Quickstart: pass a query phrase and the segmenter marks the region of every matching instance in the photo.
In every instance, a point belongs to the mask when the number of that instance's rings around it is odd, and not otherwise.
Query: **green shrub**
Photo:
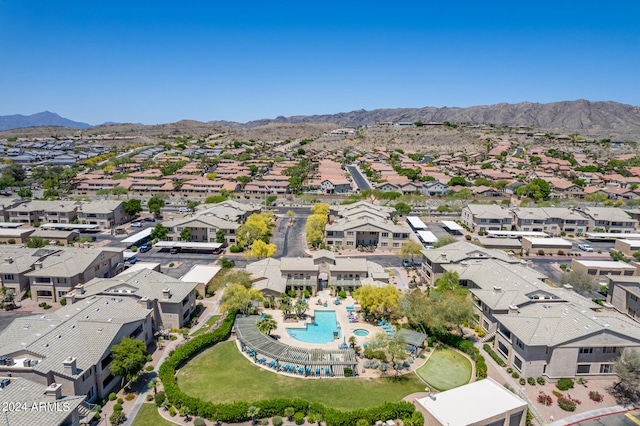
[[[14,244],[16,243],[15,239],[12,238],[7,240],[8,244]]]
[[[518,379],[520,377],[518,373],[514,371],[515,372],[512,372],[511,376],[513,377],[511,378]]]
[[[338,297],[341,299],[345,299],[347,296],[347,294],[345,290],[340,290],[338,293]]]
[[[146,371],[150,371],[149,372],[154,370],[154,366],[152,365],[147,365],[145,368]]]
[[[67,301],[66,298],[63,298],[59,300],[60,305],[62,306],[66,306]]]
[[[490,345],[485,343],[483,346],[483,348],[491,357],[497,364],[505,368],[506,364],[502,358],[492,349]]]
[[[576,407],[576,403],[570,399],[564,396],[560,396],[557,401],[560,408],[566,411],[575,411]]]
[[[304,422],[305,414],[302,412],[296,412],[294,415],[294,423],[297,425],[302,425]]]
[[[195,425],[193,426],[206,426],[206,423],[204,419],[198,417],[198,418],[195,419],[193,424]]]
[[[564,395],[559,391],[555,390],[552,390],[552,394],[557,397],[560,397]]]
[[[221,260],[221,264],[222,268],[231,268],[235,267],[235,262],[226,258],[222,258]]]
[[[556,386],[559,390],[564,391],[565,391],[574,387],[574,381],[570,378],[560,378],[556,384]]]
[[[114,411],[122,411],[123,409],[122,404],[120,403],[116,403],[113,408]]]
[[[175,265],[174,262],[170,262],[168,266],[171,267],[173,267]]]
[[[344,371],[344,377],[352,377],[353,375],[353,370],[351,368],[345,367],[343,371]]]
[[[507,373],[511,374],[513,371],[514,370],[510,367],[509,367],[506,369]]]
[[[520,377],[519,382],[522,387],[523,384],[524,386],[526,382],[525,378],[521,378]]]
[[[535,386],[536,382],[536,380],[532,377],[528,377],[527,380],[528,384],[532,386]]]
[[[541,385],[545,385],[546,382],[544,378],[540,376],[536,380],[537,383]]]
[[[115,401],[117,398],[117,394],[113,392],[111,393],[110,393],[108,397],[109,401]]]
[[[229,249],[231,253],[239,253],[243,251],[242,247],[238,245],[231,245]]]
[[[274,416],[272,419],[272,425],[275,426],[280,426],[283,424],[283,420],[281,416]]]
[[[169,409],[169,415],[172,417],[174,417],[177,413],[176,409],[172,406]]]
[[[160,391],[156,393],[155,398],[154,396],[156,406],[159,407],[163,406],[166,400],[166,395],[164,391]]]
[[[117,401],[117,403],[121,404],[125,403],[124,402],[123,398],[118,398]]]
[[[147,394],[146,399],[147,402],[150,402],[154,400],[154,396],[151,394]]]
[[[109,421],[110,419],[110,424],[114,426],[117,426],[123,423],[126,419],[126,417],[123,411],[114,411],[114,413],[110,416]]]
[[[260,418],[259,424],[262,426],[268,426],[269,424],[269,420],[265,418],[261,419]]]
[[[128,401],[130,401],[134,399],[135,398],[135,394],[131,393],[127,393],[125,396],[125,400]]]

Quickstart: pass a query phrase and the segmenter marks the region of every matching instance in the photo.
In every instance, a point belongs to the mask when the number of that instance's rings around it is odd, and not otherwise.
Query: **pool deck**
[[[360,347],[378,333],[386,333],[382,328],[368,323],[361,318],[359,322],[353,323],[349,321],[346,307],[354,304],[355,300],[350,296],[342,300],[340,305],[334,305],[335,298],[330,296],[328,292],[322,292],[317,296],[308,298],[309,308],[306,320],[288,320],[284,322],[283,313],[278,309],[263,309],[263,313],[272,315],[278,324],[278,328],[270,334],[280,336],[280,341],[288,345],[309,349],[317,348],[322,349],[336,349],[343,341],[348,343],[350,337],[355,336],[357,343]],[[342,332],[343,337],[327,344],[309,343],[292,338],[287,332],[285,328],[304,328],[310,321],[309,315],[313,315],[313,311],[335,311],[337,321]],[[364,369],[363,364],[364,359],[358,359],[359,378],[374,378],[395,375],[392,368],[385,375],[380,370]],[[403,370],[403,374],[415,371],[425,363],[430,354],[426,353],[426,359],[416,358],[410,368]],[[369,336],[357,336],[352,332],[356,329],[363,329],[369,331]],[[278,373],[300,378],[301,376],[289,373],[278,372]],[[274,370],[260,364],[254,364],[268,371]],[[318,300],[327,301],[327,306],[317,304]],[[244,356],[253,361],[244,351]],[[318,378],[304,378],[308,379],[320,379]]]

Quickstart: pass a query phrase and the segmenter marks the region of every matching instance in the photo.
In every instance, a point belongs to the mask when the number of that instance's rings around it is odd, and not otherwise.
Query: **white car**
[[[579,244],[578,246],[580,250],[582,250],[588,252],[594,252],[594,250],[590,245],[586,244]]]
[[[178,210],[179,213],[187,213],[192,212],[190,211],[192,210],[187,207],[180,207]]]
[[[131,222],[131,227],[138,227],[138,228],[142,227],[142,223],[140,222],[133,222],[132,224]]]

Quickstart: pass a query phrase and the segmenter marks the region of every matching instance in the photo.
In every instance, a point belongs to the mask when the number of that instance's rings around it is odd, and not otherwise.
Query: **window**
[[[398,248],[400,247],[400,243],[396,242],[393,243],[393,248]]]
[[[354,232],[352,231],[347,231],[346,235],[349,236],[353,236],[354,234]]]
[[[381,242],[381,247],[388,247],[388,243],[386,242]]]
[[[635,302],[639,301],[638,300],[638,297],[634,295],[630,295],[630,299]]]
[[[577,370],[576,374],[589,374],[590,372],[590,364],[583,364],[581,365],[577,365]]]
[[[329,245],[333,245],[334,244],[332,240],[328,240],[327,243]]]
[[[14,280],[14,275],[12,274],[5,274],[4,276],[4,280]]]
[[[389,233],[387,232],[382,232],[381,235],[383,238],[387,238],[389,235]]]
[[[613,372],[613,364],[601,364],[600,366],[600,370],[599,370],[601,374],[609,374]]]
[[[589,347],[589,348],[582,347],[584,348],[580,348],[579,353],[582,354],[589,354],[593,353],[593,348]]]
[[[513,363],[516,368],[520,371],[521,371],[522,367],[522,361],[519,357],[515,356],[514,355]]]
[[[516,338],[516,344],[520,349],[524,349],[524,345],[523,342]]]
[[[604,347],[603,349],[603,353],[608,354],[612,354],[616,353],[617,348],[615,347]]]
[[[346,245],[349,246],[353,246],[354,244],[354,242],[352,241],[347,241]]]

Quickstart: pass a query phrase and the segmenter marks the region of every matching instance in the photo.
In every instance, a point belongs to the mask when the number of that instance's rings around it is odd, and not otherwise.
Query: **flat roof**
[[[487,231],[489,236],[499,236],[522,237],[526,236],[535,237],[539,237],[544,238],[548,236],[546,233],[537,231],[508,231],[492,230]]]
[[[469,384],[417,400],[417,401],[443,425],[463,425],[476,424],[482,421],[505,413],[509,411],[527,407],[527,403],[489,377]]]
[[[525,239],[535,245],[561,246],[572,246],[572,242],[569,241],[562,238],[550,238],[528,237],[523,237],[523,241]]]
[[[73,224],[53,223],[48,223],[41,225],[42,228],[63,229],[83,229],[87,230],[91,229],[95,229],[99,227],[99,225],[91,224]]]
[[[587,238],[602,239],[616,239],[620,238],[625,239],[640,239],[640,233],[609,233],[589,232],[586,233]]]
[[[581,264],[586,267],[605,268],[626,269],[630,269],[634,270],[637,268],[634,266],[626,263],[622,261],[618,261],[594,260],[584,260],[574,259],[574,261]]]
[[[183,248],[206,249],[214,249],[222,247],[223,243],[210,243],[188,242],[179,241],[181,242],[161,241],[157,243],[156,242],[155,246],[161,248]]]
[[[0,222],[0,228],[17,228],[25,224],[22,222]]]
[[[222,268],[220,266],[204,265],[194,265],[185,275],[180,278],[180,281],[187,282],[208,283],[211,279],[215,277]]]
[[[421,240],[426,243],[433,243],[437,241],[439,239],[430,231],[421,231],[417,231],[417,232]]]
[[[452,231],[461,231],[465,228],[462,228],[460,225],[453,221],[441,221],[442,224],[448,229]]]
[[[407,221],[414,229],[418,230],[418,229],[422,230],[427,229],[427,226],[419,217],[415,216],[407,216]]]
[[[133,244],[145,238],[150,236],[153,228],[147,228],[130,236],[121,241],[122,243],[129,244]]]
[[[622,240],[617,240],[623,242],[630,245],[632,247],[636,247],[640,246],[640,240],[634,240],[620,239]]]

